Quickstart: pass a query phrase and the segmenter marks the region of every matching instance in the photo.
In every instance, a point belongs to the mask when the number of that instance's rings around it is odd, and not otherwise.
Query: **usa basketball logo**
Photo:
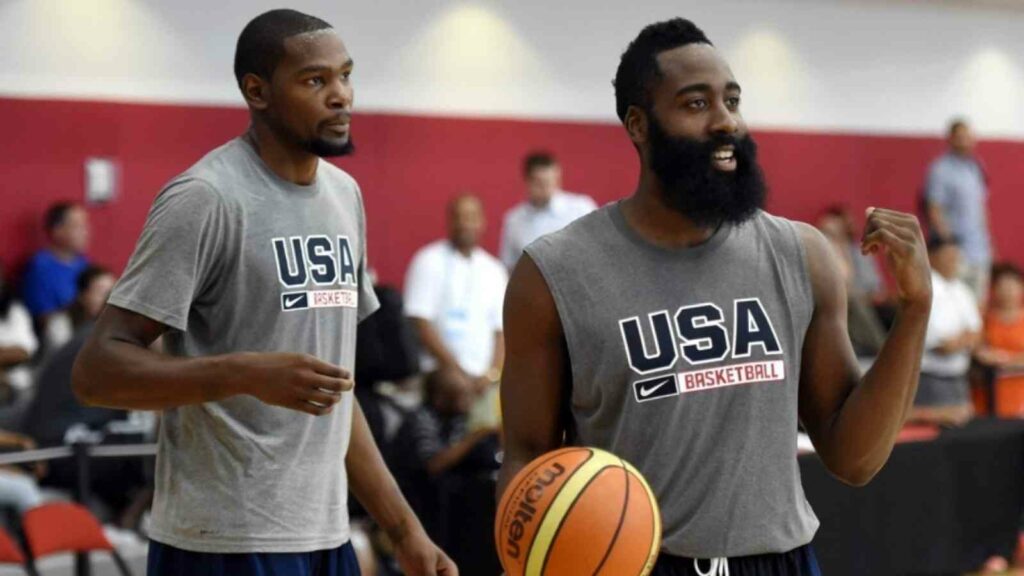
[[[731,326],[727,325],[724,310],[712,302],[680,307],[673,315],[667,309],[648,314],[647,326],[651,339],[645,337],[640,316],[635,316],[621,320],[619,326],[628,362],[632,371],[643,378],[632,383],[635,401],[642,402],[722,387],[785,380],[785,361],[771,359],[722,365],[726,361],[753,357],[754,349],[759,349],[764,357],[781,356],[783,352],[774,327],[759,298],[734,300]],[[681,360],[697,369],[670,373]]]
[[[319,308],[358,308],[358,280],[356,262],[353,256],[348,236],[338,236],[334,241],[326,235],[312,235],[304,237],[272,238],[272,244],[280,283],[287,289],[280,294],[281,310],[286,312]]]

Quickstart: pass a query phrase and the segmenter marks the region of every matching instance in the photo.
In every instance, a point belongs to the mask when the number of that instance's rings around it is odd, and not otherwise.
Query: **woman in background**
[[[993,267],[991,278],[991,294],[984,322],[983,344],[976,354],[980,362],[995,369],[996,384],[994,388],[996,415],[1006,417],[1024,417],[1024,275],[1018,267],[1009,263],[1001,263]]]

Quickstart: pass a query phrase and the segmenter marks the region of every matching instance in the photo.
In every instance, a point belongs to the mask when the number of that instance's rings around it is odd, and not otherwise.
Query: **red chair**
[[[20,548],[5,530],[0,529],[0,564],[17,564],[25,567],[26,559]]]
[[[57,553],[70,552],[83,553],[93,551],[104,551],[110,553],[121,574],[125,576],[133,576],[124,560],[106,537],[98,520],[83,506],[68,502],[58,502],[41,505],[26,512],[23,517],[22,524],[30,556],[35,559]]]

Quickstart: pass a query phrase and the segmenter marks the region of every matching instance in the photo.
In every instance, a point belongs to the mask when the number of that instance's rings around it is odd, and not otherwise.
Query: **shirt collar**
[[[566,195],[564,191],[560,190],[555,190],[552,195],[548,203],[544,207],[538,208],[528,201],[527,200],[527,205],[531,212],[536,213],[556,213],[562,210],[566,201]]]

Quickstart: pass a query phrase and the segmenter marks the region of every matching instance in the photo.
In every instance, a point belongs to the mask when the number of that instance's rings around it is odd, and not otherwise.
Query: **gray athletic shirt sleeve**
[[[110,303],[134,310],[179,331],[187,330],[189,311],[222,263],[232,258],[224,241],[230,217],[218,194],[206,183],[193,179],[175,184],[162,192],[153,204],[129,267]]]
[[[112,293],[109,304],[141,314],[171,328],[164,336],[166,353],[185,358],[245,351],[305,353],[354,371],[356,326],[379,306],[366,273],[365,219],[360,191],[352,177],[321,160],[312,186],[296,186],[271,173],[247,143],[238,138],[212,152],[185,173],[172,180],[156,198],[127,269]],[[305,552],[336,547],[348,540],[346,455],[352,426],[353,394],[346,393],[333,413],[320,417],[264,404],[250,395],[163,411],[160,431],[151,535],[154,540],[188,550],[223,553]]]

